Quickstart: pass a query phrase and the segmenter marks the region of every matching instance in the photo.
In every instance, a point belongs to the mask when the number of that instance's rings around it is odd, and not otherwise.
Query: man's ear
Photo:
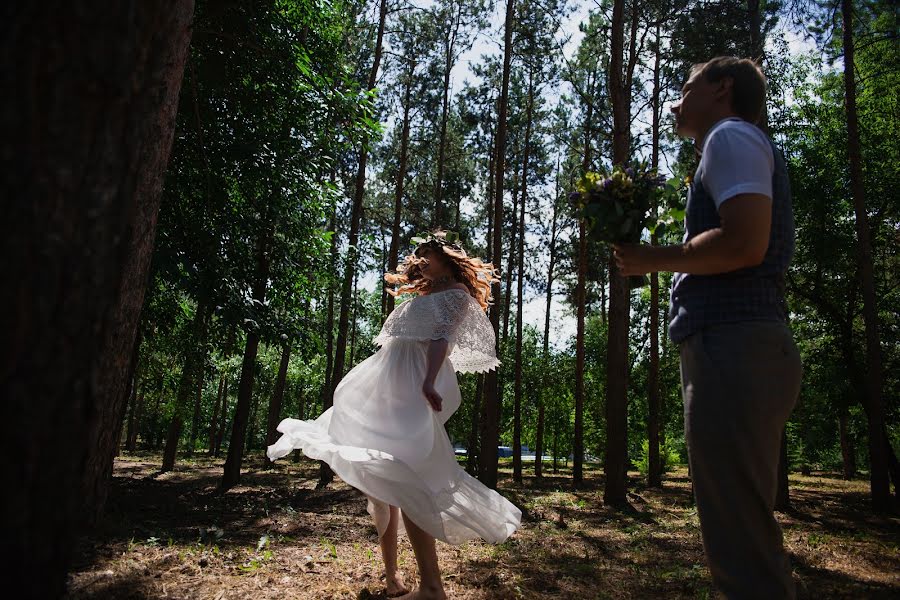
[[[732,103],[729,97],[733,92],[734,79],[731,77],[723,77],[717,84],[716,90],[714,91],[714,95],[717,100],[728,102],[729,106]]]

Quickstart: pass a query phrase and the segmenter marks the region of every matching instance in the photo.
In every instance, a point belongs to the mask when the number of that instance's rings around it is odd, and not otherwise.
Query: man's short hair
[[[732,106],[735,113],[741,118],[754,124],[758,123],[765,107],[766,95],[766,80],[765,76],[757,63],[749,59],[744,59],[728,56],[719,56],[707,62],[694,65],[691,71],[691,76],[698,75],[703,77],[707,82],[717,83],[726,78],[731,78],[733,82],[732,89]]]

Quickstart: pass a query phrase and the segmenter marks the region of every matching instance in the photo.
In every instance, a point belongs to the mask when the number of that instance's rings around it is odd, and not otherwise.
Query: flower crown
[[[459,235],[457,232],[440,230],[433,232],[419,235],[411,238],[411,242],[416,245],[414,253],[418,254],[420,250],[426,247],[448,247],[465,255],[465,251],[459,243]]]

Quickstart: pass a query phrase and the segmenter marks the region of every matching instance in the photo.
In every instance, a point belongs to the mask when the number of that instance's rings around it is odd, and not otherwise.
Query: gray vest
[[[672,340],[677,343],[703,328],[718,324],[756,320],[785,321],[787,314],[785,299],[785,275],[793,254],[795,237],[789,180],[784,159],[772,143],[774,158],[772,221],[769,245],[764,260],[760,265],[718,275],[697,275],[676,273],[672,285],[669,314],[669,333]],[[689,188],[685,219],[686,241],[703,232],[720,226],[719,213],[712,198],[704,188],[702,177],[695,177]]]

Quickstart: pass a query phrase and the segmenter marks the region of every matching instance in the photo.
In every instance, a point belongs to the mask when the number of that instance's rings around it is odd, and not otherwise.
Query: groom
[[[757,125],[765,104],[765,76],[752,60],[719,57],[693,67],[679,102],[672,107],[678,135],[692,138],[701,157],[688,194],[684,243],[670,246],[616,246],[614,255],[624,275],[639,275],[659,271],[676,271],[671,292],[669,335],[680,349],[686,437],[692,478],[705,551],[714,582],[728,598],[795,598],[795,590],[780,528],[774,517],[781,433],[798,397],[802,370],[799,355],[788,326],[784,294],[784,277],[794,249],[794,229],[789,184],[784,160]]]

